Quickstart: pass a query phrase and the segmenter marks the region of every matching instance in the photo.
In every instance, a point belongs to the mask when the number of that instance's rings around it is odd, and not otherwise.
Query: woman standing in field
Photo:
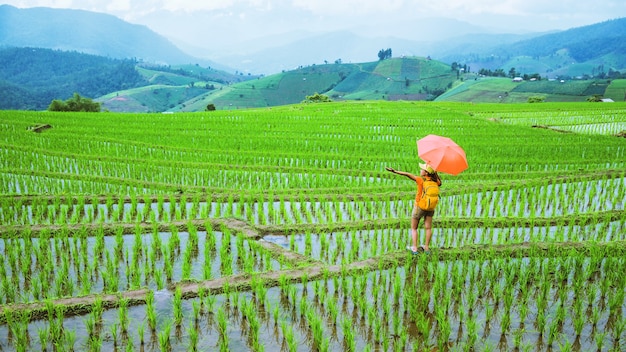
[[[430,254],[429,246],[432,235],[432,221],[434,214],[434,210],[437,204],[439,191],[439,187],[442,183],[436,171],[429,164],[420,164],[420,175],[414,175],[410,173],[396,170],[386,166],[387,171],[404,176],[416,182],[417,188],[416,196],[412,213],[411,224],[412,246],[406,246],[413,254],[419,253],[420,250]],[[424,217],[425,240],[424,244],[418,247],[417,242],[418,238],[417,234],[417,230],[419,222]]]

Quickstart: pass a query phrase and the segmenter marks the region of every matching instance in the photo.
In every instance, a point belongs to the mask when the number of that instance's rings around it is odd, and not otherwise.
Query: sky
[[[5,0],[3,3],[20,8],[45,7],[85,10],[110,14],[131,23],[144,25],[178,44],[185,43],[190,46],[204,47],[213,45],[222,47],[227,44],[251,42],[258,38],[274,35],[295,34],[301,31],[361,30],[414,39],[405,23],[430,18],[447,18],[490,29],[496,32],[519,33],[542,32],[553,30],[563,30],[597,23],[612,19],[626,17],[626,3],[622,0],[394,0],[178,0]]]

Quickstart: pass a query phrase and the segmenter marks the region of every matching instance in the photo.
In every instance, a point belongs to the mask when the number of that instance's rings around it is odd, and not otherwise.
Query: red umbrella
[[[449,173],[447,174],[457,175],[468,167],[465,151],[451,139],[449,138],[431,134],[417,141],[418,155],[421,159],[428,163],[435,171]]]

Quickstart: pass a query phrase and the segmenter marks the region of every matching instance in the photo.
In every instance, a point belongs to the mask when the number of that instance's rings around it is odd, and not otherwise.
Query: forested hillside
[[[0,109],[44,110],[53,99],[68,99],[76,92],[86,97],[94,98],[115,91],[146,85],[147,81],[135,69],[136,62],[132,60],[120,60],[85,54],[37,48],[8,48],[0,50]]]
[[[512,56],[524,55],[537,57],[550,55],[562,49],[567,49],[572,57],[578,61],[583,62],[591,59],[600,57],[611,52],[626,54],[626,19],[619,19],[604,22],[593,25],[576,28],[561,32],[546,35],[518,42],[510,45],[506,47],[506,54]]]
[[[524,40],[475,51],[464,55],[453,55],[456,61],[469,65],[476,73],[481,69],[501,69],[508,72],[512,67],[522,73],[539,73],[542,77],[562,78],[567,79],[572,77],[587,76],[615,78],[615,73],[626,70],[626,17],[555,33],[548,34]]]

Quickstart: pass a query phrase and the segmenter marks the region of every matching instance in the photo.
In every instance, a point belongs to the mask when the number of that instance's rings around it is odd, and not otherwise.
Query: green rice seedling
[[[195,327],[197,328],[199,321],[201,310],[201,306],[202,300],[204,296],[204,292],[202,297],[199,296],[199,299],[192,302],[192,306],[193,322]]]
[[[173,298],[173,313],[175,325],[178,327],[182,324],[183,315],[182,306],[182,289],[179,287],[177,287]]]
[[[597,325],[600,319],[601,315],[601,308],[597,305],[593,307],[591,317],[591,322],[593,327],[597,327]]]
[[[145,342],[145,337],[144,335],[145,331],[145,327],[144,323],[142,323],[137,326],[137,333],[139,340],[139,342],[140,346],[144,346]]]
[[[305,235],[305,242],[304,255],[307,256],[311,256],[312,250],[312,237],[310,232],[308,230]]]
[[[181,276],[182,276],[182,280],[188,280],[191,278],[192,264],[193,258],[192,260],[192,256],[193,248],[192,247],[188,245],[183,255],[182,267],[182,271]]]
[[[124,228],[120,227],[116,229],[115,241],[116,245],[115,247],[116,259],[119,261],[123,261],[124,237],[123,239],[124,232]]]
[[[595,338],[595,342],[597,350],[598,351],[602,351],[604,346],[606,342],[606,336],[609,334],[606,331],[601,333],[596,333]]]
[[[171,349],[171,335],[170,337],[171,329],[171,323],[168,322],[167,321],[163,327],[163,330],[158,333],[158,337],[159,345],[161,351],[170,351]]]
[[[173,276],[173,269],[174,253],[168,249],[164,249],[163,251],[164,265],[164,270],[165,276],[167,283],[168,283],[172,282]]]
[[[159,269],[155,269],[154,272],[154,282],[156,283],[157,287],[158,290],[162,290],[165,286],[165,283],[163,279],[163,271]]]
[[[206,297],[206,309],[209,313],[213,312],[213,308],[215,304],[216,300],[216,298],[215,296],[208,293]]]
[[[339,310],[337,306],[333,297],[331,296],[330,295],[326,301],[327,310],[330,317],[331,324],[336,325],[339,312]]]
[[[125,351],[128,352],[134,352],[135,350],[135,348],[133,344],[132,340],[129,339],[128,336],[123,339],[123,343],[125,346]]]
[[[88,341],[88,346],[90,351],[97,352],[101,351],[102,347],[103,339],[101,336],[92,336]]]
[[[289,233],[289,249],[295,252],[298,252],[298,249],[295,240],[295,234],[291,233],[290,235]]]
[[[48,347],[48,340],[49,332],[48,328],[44,327],[38,329],[38,333],[40,348],[41,346],[42,351],[47,351]]]
[[[188,351],[198,351],[199,332],[198,331],[197,327],[193,327],[189,329],[188,330],[189,336],[189,340]],[[197,326],[197,323],[192,324]],[[190,323],[190,327],[192,325],[191,321]]]
[[[150,196],[148,195],[144,195],[143,203],[143,207],[140,216],[139,220],[142,221],[147,221],[150,217],[151,209],[152,211],[151,205],[152,201]]]
[[[218,325],[217,325],[219,337],[220,342],[219,343],[221,351],[228,351],[228,345],[227,326],[228,320],[227,316],[225,312],[222,308],[218,308],[217,315],[217,321]]]
[[[345,350],[348,351],[355,351],[356,349],[355,338],[354,332],[352,328],[352,321],[351,319],[346,317],[342,321],[342,330],[344,337],[344,342]]]
[[[215,248],[211,246],[209,240],[208,240],[206,241],[205,242],[204,254],[203,273],[203,279],[206,280],[210,280],[212,277],[212,251]],[[207,237],[208,239],[209,235],[207,232]]]
[[[553,320],[551,320],[548,326],[547,339],[547,343],[548,345],[552,345],[559,337],[559,326],[560,324],[557,318]]]
[[[128,332],[129,325],[130,323],[128,313],[128,308],[129,300],[124,298],[121,298],[118,302],[118,317],[120,329],[120,330],[125,336]]]
[[[283,335],[284,338],[287,344],[287,347],[290,352],[294,352],[298,350],[298,342],[295,337],[293,330],[293,328],[291,324],[287,324],[284,320],[281,323],[281,328]]]
[[[111,325],[109,330],[110,330],[111,339],[112,339],[115,350],[117,348],[118,340],[118,327],[117,323],[115,323]]]
[[[156,330],[157,320],[156,311],[154,303],[154,292],[151,290],[149,290],[146,295],[146,312],[148,321],[148,325],[153,332],[157,331]]]
[[[563,344],[559,342],[558,344],[559,348],[559,351],[564,352],[569,352],[573,351],[573,347],[571,343],[570,342],[566,340]]]
[[[49,321],[50,325],[50,339],[53,344],[59,343],[62,340],[64,329],[63,325],[65,308],[63,305],[56,305],[54,309],[55,311],[55,318]]]
[[[220,249],[221,268],[223,276],[229,276],[233,274],[233,261],[231,253],[230,240],[230,235],[226,235],[222,240],[222,245]]]
[[[622,336],[626,330],[626,316],[622,316],[622,317],[617,319],[613,322],[612,331],[612,335],[613,339],[616,343],[621,341],[622,337]]]

